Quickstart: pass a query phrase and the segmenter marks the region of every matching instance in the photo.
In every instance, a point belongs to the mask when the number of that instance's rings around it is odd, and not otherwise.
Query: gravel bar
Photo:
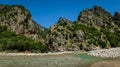
[[[0,53],[0,56],[39,56],[52,55],[57,55],[66,54],[73,53],[75,52],[70,52],[64,51],[66,52],[57,52],[53,53],[49,52],[50,53]]]
[[[92,51],[89,51],[88,54],[92,56],[96,56],[106,58],[111,58],[120,57],[120,47],[116,48],[104,49]]]

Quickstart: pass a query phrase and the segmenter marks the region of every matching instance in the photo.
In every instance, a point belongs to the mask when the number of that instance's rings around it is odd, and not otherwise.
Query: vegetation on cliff
[[[56,51],[64,51],[83,50],[93,50],[105,48],[118,47],[120,47],[120,34],[119,20],[120,14],[117,12],[116,11],[114,16],[113,16],[108,12],[104,9],[98,6],[94,6],[93,8],[84,10],[80,12],[80,13],[77,20],[74,22],[72,22],[64,18],[60,18],[57,24],[52,25],[49,30],[48,39],[48,46],[49,50]]]
[[[45,45],[39,42],[33,40],[22,35],[18,34],[14,33],[16,32],[10,32],[9,29],[8,31],[6,27],[2,27],[1,29],[0,27],[0,51],[16,52],[22,52],[26,51],[33,52],[47,52],[47,49]]]
[[[64,18],[59,18],[58,22],[50,27],[51,28],[47,29],[43,27],[38,24],[33,20],[32,21],[32,17],[29,11],[22,6],[18,5],[8,6],[10,5],[0,5],[0,49],[1,51],[12,50],[21,51],[42,52],[46,52],[47,50],[52,51],[67,51],[86,50],[86,51],[93,50],[101,49],[103,48],[120,47],[120,18],[120,13],[116,12],[115,13],[113,17],[109,12],[108,12],[104,9],[98,6],[94,6],[93,8],[84,10],[80,12],[76,21],[73,22]]]
[[[46,35],[47,29],[46,29],[38,24],[34,21],[33,22],[32,17],[30,13],[27,9],[20,5],[11,5],[13,6],[7,5],[0,5],[0,51],[9,51],[14,52],[12,51],[22,52],[26,51],[33,52],[47,52],[47,48],[44,42],[45,37]]]

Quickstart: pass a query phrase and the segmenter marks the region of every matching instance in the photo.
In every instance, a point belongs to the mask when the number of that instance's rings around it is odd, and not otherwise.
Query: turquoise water
[[[76,54],[74,55],[82,59],[83,60],[90,61],[94,61],[103,60],[103,58],[91,56],[86,53],[82,53],[80,54]]]
[[[72,54],[67,54],[59,55],[55,55],[51,56],[53,55],[43,56],[0,56],[0,67],[88,67],[92,64],[96,62],[104,60],[103,58],[96,57],[90,56],[85,53],[74,53]]]

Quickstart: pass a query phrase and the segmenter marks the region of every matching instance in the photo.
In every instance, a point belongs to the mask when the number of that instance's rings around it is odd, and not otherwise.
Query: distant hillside
[[[104,9],[98,6],[94,6],[93,8],[84,10],[81,12],[80,13],[77,20],[74,22],[72,22],[64,18],[60,18],[57,24],[55,24],[50,27],[48,35],[47,34],[48,41],[46,42],[49,50],[52,51],[69,51],[80,50],[84,50],[88,51],[89,50],[93,50],[105,48],[118,47],[120,47],[120,27],[119,23],[120,19],[120,14],[117,12],[116,11],[114,16],[113,16],[108,12]]]

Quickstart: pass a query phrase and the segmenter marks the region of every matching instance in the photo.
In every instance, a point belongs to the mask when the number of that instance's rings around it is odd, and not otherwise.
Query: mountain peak
[[[44,30],[43,31],[44,28],[37,24],[33,22],[30,12],[24,7],[20,5],[0,5],[0,17],[1,15],[0,20],[0,26],[6,26],[8,30],[10,30],[12,32],[16,32],[17,34],[21,34],[27,37],[29,37],[37,41],[41,38],[38,36],[38,29],[39,31],[39,32],[43,32]],[[37,33],[37,37],[36,35]]]
[[[60,17],[58,21],[58,23],[69,23],[70,21],[68,19]]]
[[[105,16],[103,15],[110,16],[112,15],[107,11],[101,7],[99,6],[95,6],[97,5],[93,6],[93,8],[89,9],[94,13],[101,15],[99,16]]]
[[[112,16],[112,15],[101,7],[97,6],[92,7],[94,8],[84,10],[81,12],[80,13],[78,17],[78,21],[79,21],[86,24],[92,26],[96,26],[94,25],[98,26],[102,26],[106,24],[110,24],[108,22]],[[103,24],[103,22],[104,22],[104,23]]]
[[[91,9],[96,11],[99,10],[105,10],[101,7],[96,5],[91,8]]]
[[[71,21],[67,20],[69,19],[63,18],[60,17],[58,21],[58,24],[65,25],[67,25],[71,23]]]

